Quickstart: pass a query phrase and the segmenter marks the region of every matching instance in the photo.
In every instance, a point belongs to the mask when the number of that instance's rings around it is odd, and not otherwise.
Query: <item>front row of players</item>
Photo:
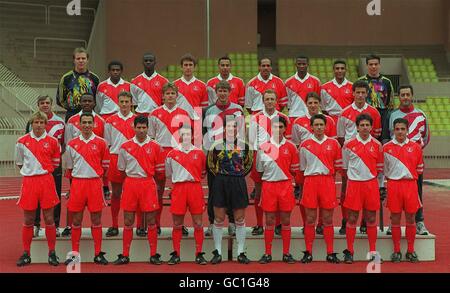
[[[258,263],[266,264],[272,261],[272,246],[276,214],[280,214],[284,263],[296,263],[289,250],[291,236],[290,215],[296,205],[291,179],[304,186],[300,204],[305,207],[306,219],[304,232],[306,249],[300,262],[309,264],[313,259],[312,252],[318,208],[323,220],[328,263],[340,263],[333,249],[333,211],[338,204],[336,199],[335,176],[338,171],[346,172],[348,179],[347,191],[343,205],[349,210],[346,228],[347,248],[344,252],[344,263],[352,263],[357,219],[361,211],[365,214],[370,254],[375,258],[377,233],[376,224],[376,212],[380,207],[377,174],[384,171],[389,195],[387,202],[391,215],[394,252],[390,259],[395,262],[401,261],[400,242],[401,234],[400,225],[401,213],[405,211],[407,248],[406,258],[413,263],[419,260],[414,250],[415,231],[414,214],[421,206],[415,182],[424,169],[421,147],[407,138],[408,121],[401,118],[394,120],[394,139],[383,146],[370,135],[373,121],[369,114],[360,114],[356,119],[358,134],[346,142],[341,150],[339,142],[324,135],[327,119],[323,114],[315,114],[309,120],[314,135],[302,143],[299,148],[283,137],[288,123],[284,117],[272,121],[273,135],[269,141],[261,145],[256,155],[256,169],[262,177],[261,205],[266,215],[264,234],[265,252]],[[184,217],[188,207],[192,217],[196,247],[195,262],[203,265],[207,263],[202,253],[203,235],[202,217],[204,204],[201,182],[207,164],[214,169],[215,177],[213,186],[215,215],[213,233],[215,248],[211,262],[216,264],[221,262],[222,229],[227,207],[231,206],[235,217],[238,248],[238,262],[246,264],[250,262],[245,253],[245,210],[248,200],[245,178],[252,164],[253,154],[246,143],[237,138],[237,119],[224,126],[224,137],[206,157],[203,152],[192,144],[191,127],[180,127],[180,145],[169,152],[165,161],[165,171],[172,178],[171,209],[173,216],[173,250],[168,264],[180,263],[180,246]],[[24,211],[24,222],[22,235],[24,252],[16,264],[21,266],[31,264],[30,251],[35,211],[39,203],[43,210],[49,251],[48,263],[52,265],[60,264],[55,253],[56,235],[52,209],[59,203],[51,173],[60,164],[60,147],[57,140],[46,134],[47,115],[37,111],[30,119],[32,131],[19,139],[16,145],[16,162],[24,179],[18,204]],[[156,215],[160,207],[155,180],[164,170],[156,167],[163,157],[163,148],[148,136],[148,118],[139,116],[134,119],[135,136],[120,146],[117,167],[125,179],[120,206],[124,211],[123,250],[114,264],[127,264],[133,235],[132,230],[136,211],[145,212],[148,226],[148,239],[150,250],[150,264],[162,264],[161,257],[157,252],[157,238]],[[68,143],[68,167],[72,182],[68,208],[73,214],[72,237],[72,251],[76,254],[79,250],[83,213],[86,205],[90,213],[95,252],[94,262],[104,265],[108,263],[101,249],[102,236],[101,213],[105,204],[102,191],[102,177],[109,165],[110,155],[105,141],[93,134],[94,118],[90,112],[80,115],[81,135]]]

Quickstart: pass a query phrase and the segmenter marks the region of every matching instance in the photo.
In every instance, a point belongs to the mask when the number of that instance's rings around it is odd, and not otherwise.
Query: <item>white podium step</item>
[[[435,261],[435,235],[420,236],[416,235],[415,249],[421,261]],[[137,237],[134,232],[130,253],[131,262],[149,262],[149,249],[147,237]],[[265,253],[263,236],[251,236],[251,228],[247,228],[246,250],[248,258],[255,262]],[[31,250],[32,263],[47,263],[48,248],[44,228],[39,235],[45,235],[33,239]],[[122,253],[122,229],[119,229],[118,237],[103,237],[101,250],[107,253],[105,257],[111,262],[115,260],[118,254]],[[80,246],[81,262],[92,262],[94,257],[94,243],[91,235],[90,228],[83,228]],[[158,239],[158,251],[162,256],[162,261],[167,261],[173,249],[172,245],[171,228],[162,228],[162,232]],[[193,235],[193,228],[188,228],[189,236],[182,238],[181,247],[181,261],[195,261],[195,241]],[[295,259],[301,258],[305,249],[304,238],[300,227],[292,227],[291,252]],[[222,246],[223,261],[230,259],[236,259],[237,253],[237,243],[234,237],[229,237],[226,228],[224,228]],[[384,260],[389,260],[393,247],[391,236],[386,235],[385,232],[378,231],[377,249]],[[367,235],[356,233],[354,246],[355,250],[354,261],[366,260],[368,245]],[[326,247],[322,236],[317,234],[313,247],[313,253],[314,261],[325,261],[326,253]],[[67,253],[71,251],[71,238],[61,237],[57,238],[56,251],[62,262],[66,257]],[[342,258],[342,252],[346,247],[346,236],[338,234],[339,227],[335,227],[334,251],[339,253],[338,257]],[[282,259],[282,241],[280,236],[275,235],[273,242],[272,255],[274,262]],[[203,245],[206,260],[210,260],[214,246],[213,237],[205,237]],[[401,251],[405,254],[407,246],[403,226],[402,230]],[[103,236],[107,229],[103,228]]]

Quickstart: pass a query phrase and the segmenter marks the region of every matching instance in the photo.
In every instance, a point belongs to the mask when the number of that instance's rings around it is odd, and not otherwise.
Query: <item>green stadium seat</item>
[[[232,61],[232,62],[236,60],[236,54],[234,53],[229,53],[228,56]]]
[[[207,64],[207,60],[202,58],[198,60],[198,66],[206,66]]]
[[[258,60],[254,59],[251,60],[251,65],[254,66],[258,66]]]
[[[323,66],[324,64],[324,59],[322,58],[317,58],[317,63],[319,66]]]
[[[248,53],[244,53],[243,55],[243,59],[246,60],[250,60],[250,54]]]
[[[243,58],[241,53],[236,53],[235,56],[236,60],[242,60]]]
[[[413,72],[415,72],[419,71],[419,66],[417,65],[412,65],[411,68]]]
[[[243,66],[244,64],[244,60],[240,59],[238,59],[235,61],[235,65],[238,66]]]
[[[424,65],[424,59],[422,58],[417,58],[417,60],[416,64],[419,65]]]
[[[425,58],[424,60],[424,64],[427,65],[432,65],[432,60],[429,58]]]
[[[177,66],[173,65],[168,65],[168,72],[175,72],[177,68]]]
[[[414,58],[410,58],[408,59],[409,61],[409,65],[416,65],[417,64],[417,60]]]
[[[279,60],[278,58],[278,65],[281,66],[285,66],[286,64],[286,60],[284,58],[280,58]]]
[[[253,60],[258,60],[258,58],[257,53],[250,53],[250,59]]]
[[[318,65],[317,60],[316,58],[310,58],[309,60],[309,64],[312,65]]]
[[[433,72],[429,72],[430,79],[431,78],[437,78],[437,75],[435,71],[431,71]]]

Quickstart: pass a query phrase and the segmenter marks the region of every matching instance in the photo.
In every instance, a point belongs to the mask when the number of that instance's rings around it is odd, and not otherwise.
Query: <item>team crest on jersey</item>
[[[196,86],[194,86],[193,89],[193,91],[198,91],[200,89]]]
[[[408,147],[407,150],[410,154],[411,153],[413,152],[413,148],[412,147]]]
[[[198,159],[198,155],[196,154],[194,154],[193,159],[196,160]]]
[[[158,114],[158,118],[162,118],[162,114]]]
[[[312,148],[310,147],[312,146],[308,144],[306,147],[308,149]]]
[[[332,149],[331,145],[327,145],[326,148],[327,151],[331,151]]]
[[[234,89],[236,87],[234,86],[236,85],[232,84],[230,85],[231,89]]]
[[[372,145],[369,150],[370,152],[374,152],[374,147]]]
[[[275,89],[275,84],[273,83],[271,87],[274,89]]]
[[[284,149],[283,153],[286,155],[290,154],[289,153],[289,150],[288,149]]]
[[[160,82],[158,81],[157,80],[154,84],[155,87],[159,87],[160,86]]]
[[[327,92],[330,93],[331,93],[331,89],[328,89]]]
[[[97,145],[93,144],[91,145],[91,149],[95,151],[96,149],[97,151]]]
[[[345,89],[344,93],[346,94],[350,94],[350,90],[349,89]]]
[[[308,83],[307,86],[307,88],[312,89],[310,88],[314,88],[313,87],[311,83]]]
[[[151,148],[146,148],[145,151],[148,155],[149,154],[151,153]]]
[[[43,145],[44,148],[49,148],[49,143],[47,142],[46,141]]]
[[[308,126],[308,124],[306,123],[302,126],[305,128],[309,127]]]
[[[79,147],[78,143],[77,145],[76,143],[74,146],[75,149],[78,149]]]

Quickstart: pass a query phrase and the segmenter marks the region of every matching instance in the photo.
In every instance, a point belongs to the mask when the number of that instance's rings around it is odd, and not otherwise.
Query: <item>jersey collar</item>
[[[133,142],[140,146],[141,147],[146,144],[150,142],[151,140],[151,139],[147,134],[147,136],[144,142],[140,143],[137,139],[135,135],[133,138]]]
[[[398,142],[395,137],[392,139],[392,141],[393,143],[402,147],[403,146],[407,144],[408,142],[409,144],[409,140],[410,141],[407,137],[403,143]]]
[[[36,140],[39,141],[43,139],[47,136],[47,132],[45,130],[43,133],[40,137],[38,137],[33,133],[35,132],[31,131],[30,134],[31,137]]]
[[[298,75],[298,73],[296,73],[294,74],[296,79],[301,82],[304,83],[310,76],[311,75],[307,72],[304,78],[302,80]]]
[[[119,110],[118,115],[119,117],[124,120],[127,120],[133,116],[133,114],[130,110],[130,113],[126,116],[124,116]]]
[[[116,87],[117,87],[125,83],[125,82],[121,77],[118,83],[116,84],[114,84],[111,80],[111,78],[108,78],[106,82],[110,85]]]
[[[194,75],[190,81],[187,81],[184,77],[183,75],[180,79],[181,81],[188,85],[196,81],[197,80],[195,76]]]
[[[228,79],[227,77],[226,81],[231,81],[232,80],[234,76],[230,73]],[[217,77],[220,81],[225,80],[221,77],[220,73]]]
[[[142,75],[145,79],[150,80],[157,76],[158,73],[155,71],[154,72],[151,76],[147,76],[145,72],[142,73]]]
[[[86,140],[81,133],[79,136],[80,140],[86,143],[88,143],[93,140],[96,136],[93,132],[90,137]]]
[[[338,88],[340,88],[346,86],[348,82],[348,81],[344,76],[344,79],[342,83],[340,85],[337,81],[335,77],[332,81],[332,83]]]
[[[361,143],[365,145],[371,141],[372,137],[369,133],[369,136],[367,140],[363,140],[360,136],[361,135],[357,134],[356,137],[357,140]]]
[[[312,135],[311,139],[318,143],[319,144],[321,144],[327,140],[328,138],[325,134],[323,138],[321,141],[316,138],[315,135]]]
[[[352,105],[352,108],[360,112],[362,112],[362,111],[367,109],[368,108],[368,104],[366,102],[364,105],[362,109],[361,109],[356,106],[355,102],[354,102],[350,105]]]
[[[270,139],[271,144],[272,144],[278,147],[278,148],[285,144],[286,142],[286,140],[283,136],[283,139],[278,143],[274,141],[272,137]]]
[[[267,83],[272,80],[273,76],[273,75],[271,72],[267,80],[264,80],[261,75],[261,73],[258,73],[257,78],[261,81],[265,83]]]

